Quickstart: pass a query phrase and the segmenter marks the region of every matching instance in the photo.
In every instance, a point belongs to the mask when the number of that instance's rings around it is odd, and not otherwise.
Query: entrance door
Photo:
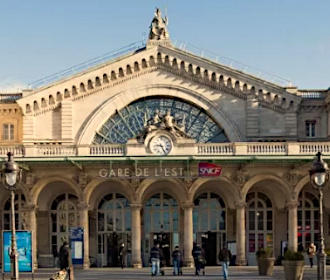
[[[213,232],[209,232],[207,233],[202,235],[201,240],[202,247],[205,253],[206,265],[211,266],[213,266],[217,264],[216,262],[217,258],[217,233]]]
[[[272,209],[272,205],[271,201],[265,194],[258,192],[252,192],[247,194],[247,201],[248,207],[246,223],[247,225],[247,257],[248,265],[257,265],[255,255],[256,251],[262,248],[273,248],[273,226]]]
[[[171,264],[171,251],[172,245],[171,238],[172,234],[170,233],[159,232],[157,233],[153,233],[152,232],[151,237],[154,243],[158,243],[160,246],[162,258],[162,264],[166,266],[170,266]],[[150,245],[153,246],[153,244]]]

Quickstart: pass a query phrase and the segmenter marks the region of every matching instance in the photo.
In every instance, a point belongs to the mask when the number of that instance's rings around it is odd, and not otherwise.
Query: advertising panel
[[[16,231],[16,237],[18,256],[18,266],[19,272],[32,272],[32,236],[30,231]],[[10,272],[11,269],[10,264],[11,238],[11,231],[3,231],[3,272]]]

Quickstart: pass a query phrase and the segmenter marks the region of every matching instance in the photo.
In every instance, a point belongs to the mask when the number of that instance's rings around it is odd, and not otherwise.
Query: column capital
[[[184,202],[186,203],[182,203],[182,205],[181,205],[183,209],[192,208],[195,206],[194,203],[190,202]]]
[[[139,210],[144,206],[142,204],[138,203],[131,203],[130,206],[131,209],[139,209]]]
[[[236,201],[235,204],[235,208],[238,209],[244,208],[248,205],[247,204],[244,200],[239,200],[241,201]]]
[[[81,211],[84,210],[89,210],[89,204],[85,202],[79,202],[77,206],[79,208],[77,209]]]
[[[38,209],[37,205],[28,203],[29,204],[24,205],[23,208],[24,211],[31,211],[29,212],[36,211]]]
[[[295,201],[289,201],[286,203],[286,207],[289,209],[296,209],[298,207],[299,203],[300,202],[293,200]]]

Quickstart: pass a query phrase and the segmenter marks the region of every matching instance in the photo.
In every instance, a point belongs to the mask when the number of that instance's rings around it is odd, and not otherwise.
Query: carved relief
[[[293,165],[288,171],[288,172],[284,174],[284,177],[287,182],[293,187],[297,185],[297,184],[303,176],[300,174],[300,170],[298,169]]]

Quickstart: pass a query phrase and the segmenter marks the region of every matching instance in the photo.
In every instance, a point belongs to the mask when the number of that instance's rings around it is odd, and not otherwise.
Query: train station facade
[[[0,110],[1,139],[0,153],[4,160],[7,152],[13,152],[16,160],[23,169],[23,179],[16,194],[17,229],[33,231],[33,262],[35,267],[53,267],[56,254],[64,239],[68,241],[71,227],[81,227],[84,231],[82,256],[84,268],[94,265],[99,267],[118,266],[118,247],[123,242],[127,248],[127,265],[137,267],[148,265],[150,249],[155,241],[162,243],[167,264],[171,264],[171,252],[177,244],[184,253],[184,261],[189,267],[193,263],[191,252],[194,241],[200,243],[205,250],[208,265],[216,265],[219,250],[226,244],[230,245],[238,265],[255,264],[255,253],[258,248],[273,248],[275,257],[280,256],[286,243],[293,250],[301,242],[305,248],[310,242],[319,243],[319,193],[310,186],[308,170],[316,153],[321,150],[326,161],[330,153],[330,135],[329,90],[301,90],[296,87],[279,85],[194,54],[173,45],[167,31],[167,22],[157,10],[152,21],[149,37],[145,46],[130,49],[125,54],[75,74],[22,93],[1,95]],[[0,191],[1,230],[10,230],[10,212],[9,193],[2,187]],[[330,245],[330,189],[325,189],[325,242]]]

